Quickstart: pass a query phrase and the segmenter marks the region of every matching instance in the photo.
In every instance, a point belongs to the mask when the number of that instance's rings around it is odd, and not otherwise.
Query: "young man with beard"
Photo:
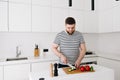
[[[67,65],[67,63],[69,63],[76,66],[76,67],[80,67],[79,66],[85,54],[86,50],[85,43],[82,33],[79,33],[81,32],[75,30],[76,26],[76,22],[74,18],[70,17],[68,17],[67,19],[66,17],[65,24],[65,30],[60,32],[60,33],[57,34],[55,39],[52,45],[52,49],[55,54],[59,57],[59,67],[66,67]]]

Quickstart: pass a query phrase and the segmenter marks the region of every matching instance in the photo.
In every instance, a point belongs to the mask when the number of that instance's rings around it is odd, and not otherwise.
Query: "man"
[[[74,18],[70,17],[68,17],[67,19],[66,17],[65,24],[65,29],[66,27],[65,31],[63,31],[57,34],[57,35],[53,43],[52,48],[53,52],[58,56],[60,60],[58,61],[60,62],[59,67],[63,67],[67,66],[67,63],[69,63],[76,66],[76,67],[80,67],[79,66],[84,56],[86,51],[85,42],[83,37],[81,33],[77,31],[75,31],[75,29],[76,23]],[[59,46],[59,51],[58,49]]]

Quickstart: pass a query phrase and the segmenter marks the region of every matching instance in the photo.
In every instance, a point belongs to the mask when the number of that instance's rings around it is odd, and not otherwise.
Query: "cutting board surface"
[[[94,70],[92,71],[87,71],[81,72],[80,69],[78,69],[71,71],[67,71],[71,68],[69,67],[65,67],[67,68],[63,68],[63,71],[67,74],[72,74],[81,73],[92,72],[96,72]]]

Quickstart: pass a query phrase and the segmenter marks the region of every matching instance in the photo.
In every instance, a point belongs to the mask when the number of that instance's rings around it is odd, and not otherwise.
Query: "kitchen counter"
[[[26,57],[29,59],[25,60],[20,60],[10,61],[6,61],[7,58],[0,59],[0,66],[3,65],[9,65],[18,64],[31,63],[38,62],[47,61],[45,62],[50,61],[58,61],[58,57],[56,55],[52,54],[46,54],[48,55],[37,57],[32,56],[34,57]]]
[[[31,72],[29,76],[29,80],[39,80],[39,78],[45,78],[45,80],[114,80],[114,71],[111,69],[101,66],[92,64],[92,65],[94,68],[95,72],[82,73],[74,74],[68,74],[70,75],[65,74],[65,72],[61,69],[57,70],[59,71],[59,76],[55,77],[51,78],[53,77],[50,77],[50,72],[49,71],[39,72]]]
[[[101,57],[113,60],[120,61],[120,54],[109,53],[99,52],[97,54],[98,57]]]
[[[45,62],[50,61],[58,61],[58,57],[54,54],[53,53],[49,53],[44,56],[43,55],[39,57],[33,57],[35,56],[30,57],[26,57],[29,59],[25,60],[20,60],[10,61],[6,61],[7,58],[0,59],[0,66],[5,65],[9,65],[18,64],[31,63],[38,62],[47,61]],[[84,60],[83,58],[82,62],[86,62],[91,60],[91,57],[94,62],[96,60],[98,59],[94,58],[93,60],[92,56],[93,57],[97,57],[95,54],[93,55],[85,55]]]

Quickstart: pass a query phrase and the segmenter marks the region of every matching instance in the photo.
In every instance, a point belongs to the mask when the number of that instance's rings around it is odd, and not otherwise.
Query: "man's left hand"
[[[81,61],[80,60],[76,60],[75,65],[76,68],[77,66],[77,69],[80,65]]]

